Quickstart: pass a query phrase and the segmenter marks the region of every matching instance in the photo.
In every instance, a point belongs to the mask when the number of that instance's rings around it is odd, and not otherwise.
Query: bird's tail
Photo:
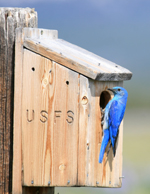
[[[102,163],[104,155],[105,150],[110,138],[109,131],[110,130],[106,129],[104,131],[101,147],[99,157],[99,163]]]

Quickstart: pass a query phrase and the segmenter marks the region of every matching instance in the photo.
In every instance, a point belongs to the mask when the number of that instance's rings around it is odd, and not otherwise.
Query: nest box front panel
[[[32,52],[28,50],[24,49],[23,70],[22,108],[22,149],[23,181],[23,185],[28,186],[68,186],[68,184],[71,186],[77,184],[77,170],[78,140],[78,131],[79,109],[79,75],[76,73],[46,58]]]
[[[104,155],[103,162],[100,164],[98,161],[102,140],[103,130],[103,126],[101,125],[102,115],[102,110],[104,111],[105,107],[108,102],[113,96],[112,94],[108,92],[107,88],[111,88],[118,85],[122,86],[122,82],[110,82],[112,81],[105,82],[101,82],[92,80],[85,77],[85,76],[80,75],[80,102],[79,131],[79,137],[78,172],[78,185],[83,186],[108,187],[121,187],[122,181],[121,176],[122,178],[122,143],[123,129],[123,125],[121,124],[118,137],[117,144],[116,155],[114,158],[113,153],[111,148],[107,156],[109,145],[107,146],[106,151]]]
[[[51,60],[28,50],[24,49],[23,62],[23,76],[22,99],[22,154],[23,178],[22,182],[24,186],[84,186],[107,187],[120,187],[122,181],[120,178],[122,175],[122,136],[123,128],[121,123],[117,146],[116,157],[114,159],[112,149],[107,156],[108,147],[107,147],[102,164],[98,164],[98,160],[102,139],[103,130],[101,124],[102,114],[101,109],[104,109],[109,100],[112,98],[111,94],[106,90],[117,85],[122,86],[122,82],[103,82],[95,81],[77,73]]]

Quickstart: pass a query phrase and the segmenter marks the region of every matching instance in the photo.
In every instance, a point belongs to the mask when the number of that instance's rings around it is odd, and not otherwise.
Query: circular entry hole
[[[69,85],[69,81],[66,81],[66,84]]]
[[[34,67],[31,68],[33,72],[34,70],[35,72],[35,68]]]
[[[103,91],[100,96],[100,106],[103,110],[105,108],[107,104],[110,100],[111,98],[111,94],[110,96],[109,92],[105,91]]]

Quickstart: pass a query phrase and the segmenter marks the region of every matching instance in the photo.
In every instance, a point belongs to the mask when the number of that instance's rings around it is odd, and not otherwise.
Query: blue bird
[[[115,158],[116,148],[116,143],[119,131],[119,127],[122,120],[125,112],[128,95],[127,91],[124,88],[120,87],[114,87],[111,89],[107,89],[114,93],[114,96],[112,100],[110,100],[106,106],[104,115],[103,128],[103,137],[100,151],[99,158],[99,163],[102,163],[105,150],[107,145],[109,141],[111,142],[110,147],[112,144],[113,153]]]

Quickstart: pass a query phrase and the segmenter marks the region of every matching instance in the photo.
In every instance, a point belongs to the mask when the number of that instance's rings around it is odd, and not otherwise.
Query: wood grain
[[[68,48],[69,43],[63,43],[57,39],[57,31],[46,31],[42,29],[38,29],[24,28],[22,34],[18,32],[18,55],[16,61],[22,61],[21,67],[17,64],[16,74],[20,70],[21,74],[16,76],[15,81],[15,94],[14,141],[14,171],[14,178],[18,175],[19,186],[14,185],[14,188],[21,187],[16,193],[20,193],[23,186],[23,193],[34,192],[39,186],[43,188],[40,192],[47,192],[46,187],[63,186],[81,186],[104,187],[121,187],[122,163],[122,146],[123,124],[121,124],[117,145],[117,149],[115,159],[111,149],[107,157],[107,147],[102,164],[98,164],[98,159],[102,140],[101,111],[101,107],[102,92],[108,92],[106,88],[111,88],[115,86],[122,86],[123,81],[96,81],[68,68],[67,63],[69,62],[64,58],[65,65],[60,64],[62,59],[57,61],[53,61],[53,53],[48,56],[42,53],[47,52],[44,47],[35,47],[41,50],[27,49],[22,47],[23,42],[33,38],[35,42],[38,40],[42,45],[48,42],[58,43],[58,49],[62,44],[62,49]],[[93,55],[86,51],[83,58],[89,54],[87,61],[93,61]],[[112,97],[112,93],[107,93],[108,97]],[[73,46],[70,52],[78,47]],[[19,79],[21,80],[18,88],[17,83]],[[95,60],[98,60],[96,56],[94,56]],[[105,106],[108,102],[103,102]],[[110,66],[107,63],[107,68]],[[78,53],[79,57],[81,53]],[[84,65],[84,71],[86,69]]]
[[[16,64],[15,73],[15,94],[14,115],[14,143],[13,148],[14,146],[13,153],[13,187],[12,192],[15,194],[20,194],[22,193],[22,174],[23,170],[22,165],[22,130],[21,132],[22,124],[22,87],[23,83],[22,82],[23,76],[22,71],[23,73],[23,58],[24,54],[23,47],[22,43],[23,43],[25,37],[30,37],[53,38],[57,37],[57,31],[47,31],[46,30],[44,34],[41,34],[42,29],[32,30],[32,28],[26,28],[22,29],[23,28],[18,28],[16,31],[16,52],[17,54],[15,60],[15,66]],[[31,27],[36,24],[34,24],[36,17],[34,17],[34,14],[32,14],[33,18],[29,17],[31,22],[27,23],[30,27]],[[24,20],[23,10],[20,15],[20,21],[24,22]],[[45,190],[43,187],[43,192],[44,194]],[[42,120],[44,117],[42,115],[41,114]],[[25,189],[23,192],[28,191]],[[42,114],[46,114],[43,111]],[[42,189],[39,190],[42,192]]]
[[[23,160],[23,185],[30,186],[48,186],[49,180],[51,186],[65,186],[76,185],[77,177],[77,171],[78,127],[78,74],[69,70],[62,66],[36,54],[24,49],[23,80],[22,109],[22,138]],[[34,183],[32,185],[32,179]]]
[[[79,129],[79,141],[78,174],[78,184],[84,186],[110,187],[120,187],[121,185],[120,179],[122,166],[122,132],[123,128],[121,124],[120,131],[118,140],[118,144],[115,159],[112,153],[112,148],[107,158],[105,151],[105,153],[102,165],[98,163],[98,159],[102,140],[102,131],[101,120],[100,101],[100,97],[101,93],[107,89],[118,85],[122,86],[122,82],[94,82],[93,80],[85,78],[84,76],[80,76],[80,106]],[[85,95],[88,100],[87,104],[82,103],[82,100]]]
[[[13,143],[13,118],[14,84],[14,70],[15,48],[15,30],[17,26],[21,27],[30,25],[32,27],[37,27],[37,17],[37,13],[32,10],[32,14],[30,8],[25,9],[17,8],[0,8],[0,193],[12,193],[12,177]],[[24,18],[21,22],[20,19],[21,13]],[[32,24],[30,23],[32,19]]]
[[[81,48],[61,40],[60,39],[43,40],[31,38],[26,38],[24,42],[24,46],[29,49],[48,58],[57,62],[62,65],[67,67],[75,71],[92,79],[102,81],[120,81],[127,80],[131,79],[132,75],[132,73],[128,70],[114,63],[96,55]]]

